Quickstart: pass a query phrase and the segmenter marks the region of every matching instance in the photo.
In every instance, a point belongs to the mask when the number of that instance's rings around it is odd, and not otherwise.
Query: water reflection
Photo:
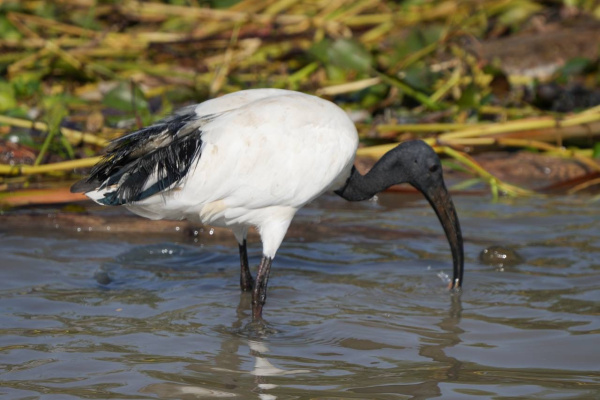
[[[426,203],[409,203],[400,211],[390,197],[378,204],[350,205],[329,198],[302,211],[274,266],[265,316],[270,323],[262,331],[250,327],[250,295],[239,293],[237,249],[231,236],[207,235],[198,243],[166,237],[152,238],[98,237],[95,229],[75,237],[57,232],[21,232],[0,230],[0,396],[11,399],[97,398],[102,399],[183,399],[214,398],[271,399],[375,399],[380,400],[446,398],[595,398],[600,389],[598,374],[600,320],[598,315],[600,240],[597,205],[565,199],[492,204],[480,199],[458,199],[466,239],[467,285],[460,296],[448,294],[440,277],[450,269],[447,244]],[[477,262],[481,249],[500,244],[516,248],[524,261],[503,270]],[[261,250],[252,244],[250,257],[257,263]]]
[[[277,332],[267,326],[259,327],[250,321],[251,294],[241,292],[239,304],[236,309],[236,318],[229,328],[221,327],[217,329],[222,338],[219,349],[215,353],[210,363],[189,363],[185,368],[190,371],[194,371],[201,375],[216,375],[220,377],[218,388],[205,386],[177,384],[169,382],[148,385],[140,389],[141,393],[153,394],[163,398],[223,398],[238,397],[241,390],[248,390],[243,382],[245,376],[253,377],[249,392],[261,400],[276,400],[277,396],[268,392],[281,386],[277,383],[271,382],[271,378],[284,376],[311,373],[306,369],[285,369],[277,367],[269,358],[270,350],[268,344],[269,336]]]
[[[250,294],[240,294],[240,301],[236,310],[237,317],[229,328],[222,327],[218,329],[224,338],[209,367],[204,363],[191,363],[185,368],[203,375],[220,374],[219,388],[193,385],[186,386],[169,383],[149,385],[142,390],[143,393],[152,393],[165,398],[183,398],[187,395],[192,395],[198,398],[225,398],[239,395],[240,391],[249,390],[244,398],[249,398],[249,392],[261,400],[274,400],[279,397],[273,390],[286,391],[279,377],[292,376],[297,379],[299,374],[308,374],[316,379],[320,374],[318,370],[281,368],[276,365],[278,361],[270,358],[269,341],[278,334],[274,329],[257,331],[255,326],[250,323]],[[459,326],[461,318],[462,306],[460,294],[451,294],[450,299],[450,306],[445,316],[438,318],[437,326],[440,330],[423,332],[418,354],[431,360],[432,364],[424,370],[419,368],[414,371],[403,374],[402,381],[415,381],[419,383],[389,383],[365,386],[352,385],[345,391],[349,394],[379,396],[387,394],[404,395],[416,400],[441,396],[440,382],[459,381],[463,363],[457,359],[446,354],[446,349],[453,347],[461,342],[460,335],[464,332]],[[249,375],[253,377],[250,385],[244,383],[244,377]]]
[[[439,320],[435,325],[441,329],[437,332],[433,331],[421,331],[422,338],[419,348],[419,355],[432,360],[434,362],[432,370],[424,374],[420,370],[406,375],[419,383],[409,384],[393,384],[363,387],[351,389],[355,393],[376,395],[377,394],[400,394],[408,396],[415,400],[428,399],[441,396],[440,383],[458,381],[463,365],[461,361],[446,354],[446,349],[453,347],[461,342],[460,336],[464,331],[459,327],[462,311],[461,293],[454,293],[449,296],[451,302],[447,315]]]

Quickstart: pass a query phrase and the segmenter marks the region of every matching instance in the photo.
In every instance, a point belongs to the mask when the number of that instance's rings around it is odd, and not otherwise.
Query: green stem
[[[375,71],[382,81],[398,88],[405,94],[413,98],[431,110],[436,111],[443,109],[443,105],[435,101],[431,100],[428,96],[421,92],[413,88],[399,79],[388,75],[384,73],[379,71]]]

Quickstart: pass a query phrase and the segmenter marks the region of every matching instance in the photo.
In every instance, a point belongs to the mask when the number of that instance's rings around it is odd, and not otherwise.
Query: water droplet
[[[78,227],[77,230],[77,232],[81,232],[82,231],[81,227]]]
[[[106,228],[107,231],[110,231],[111,229],[110,225],[109,227],[108,225]]]
[[[174,230],[179,231],[180,229],[180,227],[178,226],[174,228],[176,229]]]
[[[445,273],[444,272],[440,272],[436,275],[445,283],[450,283],[451,281],[450,277]]]
[[[214,234],[214,230],[212,227],[209,231],[209,235],[213,235]]]

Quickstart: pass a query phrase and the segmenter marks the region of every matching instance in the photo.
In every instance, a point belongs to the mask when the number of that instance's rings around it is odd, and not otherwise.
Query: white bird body
[[[333,103],[314,96],[281,89],[255,89],[230,94],[198,104],[192,111],[200,118],[208,117],[206,122],[200,126],[202,143],[200,154],[180,184],[142,200],[124,204],[130,211],[150,219],[187,219],[209,225],[230,228],[241,245],[250,226],[256,227],[261,235],[264,255],[273,258],[297,210],[326,191],[340,188],[349,177],[358,143],[356,128],[345,112]],[[90,198],[99,200],[111,187],[86,193]],[[155,178],[149,180],[146,187],[156,182]]]
[[[262,310],[266,300],[267,284],[272,261],[296,212],[300,208],[326,191],[331,190],[348,201],[365,200],[395,184],[409,183],[422,192],[434,209],[444,229],[452,251],[454,271],[451,287],[458,287],[462,284],[464,261],[462,236],[455,208],[444,184],[440,160],[431,147],[419,140],[403,143],[386,153],[364,177],[352,166],[359,141],[356,128],[345,112],[331,102],[302,93],[278,89],[257,89],[237,92],[181,109],[171,116],[113,141],[107,150],[107,154],[92,170],[89,176],[73,185],[72,192],[83,192],[98,203],[106,205],[122,205],[137,214],[152,219],[188,219],[210,225],[230,228],[238,241],[241,267],[240,286],[243,291],[252,291],[252,316],[254,320],[262,320]],[[247,254],[246,236],[250,226],[258,228],[263,246],[263,255],[254,281],[250,272]]]

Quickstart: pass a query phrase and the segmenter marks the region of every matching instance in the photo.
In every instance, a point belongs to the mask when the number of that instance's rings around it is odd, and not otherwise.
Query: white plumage
[[[239,244],[241,269],[240,285],[243,291],[253,290],[253,319],[261,319],[271,263],[297,210],[326,191],[334,189],[339,196],[351,201],[364,200],[394,184],[409,182],[423,193],[434,208],[443,225],[451,247],[454,261],[454,275],[452,286],[459,287],[462,281],[463,261],[462,238],[454,206],[445,188],[439,159],[430,147],[419,141],[402,144],[385,155],[365,177],[352,168],[358,141],[356,128],[345,112],[333,103],[308,94],[278,89],[254,89],[230,94],[185,108],[155,124],[117,139],[109,146],[107,155],[92,171],[89,177],[75,184],[71,191],[84,192],[98,203],[108,205],[123,205],[133,212],[150,219],[188,219],[210,225],[231,228]],[[245,239],[250,226],[258,228],[263,246],[263,256],[255,282],[249,272]]]
[[[212,116],[210,120],[201,126],[202,143],[201,154],[180,185],[140,201],[124,204],[130,211],[150,219],[187,219],[209,225],[231,228],[241,245],[249,226],[255,226],[261,234],[264,255],[273,258],[297,210],[326,191],[337,189],[343,185],[349,176],[358,142],[355,126],[343,110],[332,103],[314,96],[280,89],[255,89],[230,94],[198,104],[193,110],[198,117]],[[102,198],[109,188],[85,193],[92,199]],[[149,181],[145,186],[150,186],[156,179]]]

